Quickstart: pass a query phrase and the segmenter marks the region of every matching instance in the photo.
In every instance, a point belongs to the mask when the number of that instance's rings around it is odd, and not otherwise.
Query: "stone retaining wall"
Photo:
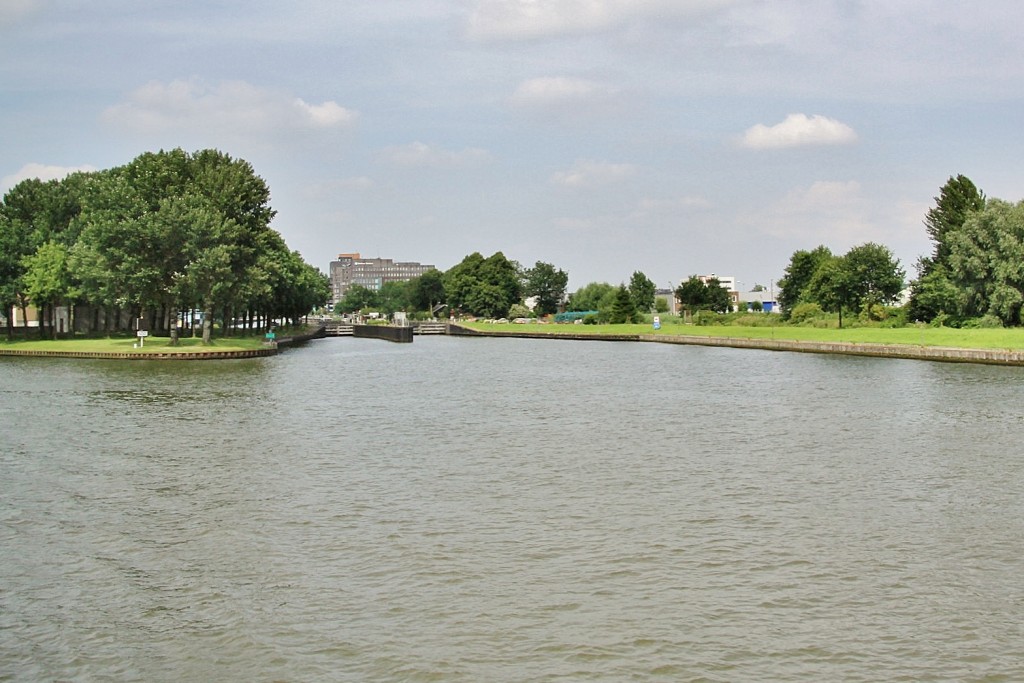
[[[89,352],[67,351],[50,351],[10,349],[0,349],[0,356],[44,357],[133,360],[208,360],[249,358],[271,356],[277,354],[277,348],[269,347],[261,349],[226,351],[184,352]]]
[[[413,328],[408,326],[404,327],[385,325],[353,325],[353,337],[379,339],[401,343],[413,343]]]
[[[677,335],[656,335],[650,334],[630,335],[552,334],[491,330],[481,331],[452,324],[449,331],[452,335],[584,340],[589,341],[634,341],[794,352],[836,354],[952,362],[974,363],[1017,366],[1024,366],[1024,351],[1003,349],[971,349],[944,347],[838,342],[828,342]]]

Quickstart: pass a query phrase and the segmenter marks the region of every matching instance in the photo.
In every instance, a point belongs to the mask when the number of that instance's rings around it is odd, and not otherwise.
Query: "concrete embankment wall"
[[[412,343],[413,339],[413,331],[412,327],[405,327],[378,325],[353,325],[353,337],[381,339],[394,342],[403,343]]]
[[[277,354],[276,348],[269,347],[261,349],[226,351],[179,352],[97,352],[51,351],[11,349],[0,349],[0,356],[44,357],[59,358],[138,360],[216,360],[250,358],[269,356]]]
[[[557,334],[532,333],[509,331],[481,331],[452,324],[449,333],[454,335],[584,340],[589,341],[633,341],[793,352],[854,355],[875,357],[1017,366],[1024,366],[1024,351],[1000,349],[970,349],[943,347],[837,342],[815,342],[807,341],[676,335],[664,335],[644,334],[639,335]]]
[[[1024,365],[1024,351],[997,349],[964,349],[960,348],[837,342],[816,342],[806,341],[692,336],[640,335],[640,341],[681,344],[810,353],[823,353],[951,362],[961,362],[1006,365]]]
[[[465,327],[455,324],[449,324],[449,330],[448,334],[458,336],[478,336],[523,338],[565,340],[606,341],[640,341],[640,335],[616,335],[562,333],[552,334],[529,332],[522,332],[511,330],[489,330],[483,331]]]

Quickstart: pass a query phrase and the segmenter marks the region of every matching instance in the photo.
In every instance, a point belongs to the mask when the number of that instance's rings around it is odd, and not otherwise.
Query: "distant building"
[[[358,285],[374,291],[380,291],[384,283],[406,281],[420,276],[429,270],[434,269],[434,265],[425,265],[415,262],[396,262],[391,259],[373,258],[362,258],[359,253],[343,253],[338,255],[338,259],[330,263],[329,275],[334,303],[341,302],[351,285]]]

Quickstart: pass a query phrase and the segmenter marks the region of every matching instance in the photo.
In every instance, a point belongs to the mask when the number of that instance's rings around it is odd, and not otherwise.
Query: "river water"
[[[185,363],[0,358],[0,681],[1024,681],[1024,369],[634,343],[420,337],[411,345],[347,338],[320,340],[266,359]]]

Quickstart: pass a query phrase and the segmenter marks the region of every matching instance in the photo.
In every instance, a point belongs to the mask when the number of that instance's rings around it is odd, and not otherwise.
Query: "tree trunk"
[[[212,305],[206,305],[203,310],[202,331],[202,344],[207,345],[211,344],[213,319],[213,309]]]
[[[168,315],[169,326],[170,344],[172,346],[178,346],[179,338],[179,334],[177,322],[178,312],[176,307],[173,306],[169,308]]]

